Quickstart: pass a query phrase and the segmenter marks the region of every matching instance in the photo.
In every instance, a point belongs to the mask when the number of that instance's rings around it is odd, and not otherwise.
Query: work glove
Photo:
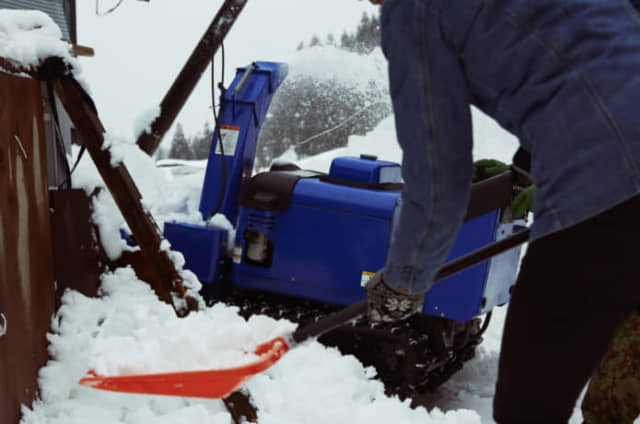
[[[484,180],[501,174],[509,170],[509,166],[501,161],[494,159],[481,159],[473,162],[473,171],[472,182],[476,182]]]
[[[530,186],[521,191],[512,201],[511,208],[513,212],[513,217],[517,219],[525,217],[529,212],[533,211],[535,194],[535,185],[530,185]]]
[[[424,303],[425,293],[409,294],[403,294],[398,292],[387,285],[384,281],[382,275],[382,271],[378,271],[368,282],[365,286],[365,290],[368,300],[368,317],[371,322],[393,322],[405,319],[417,312],[421,311]]]

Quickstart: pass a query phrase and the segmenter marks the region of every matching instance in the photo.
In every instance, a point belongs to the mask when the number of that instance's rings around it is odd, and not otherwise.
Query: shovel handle
[[[333,313],[315,322],[299,328],[293,333],[291,337],[296,344],[313,337],[318,337],[336,328],[346,324],[350,321],[355,320],[366,314],[368,307],[367,299]]]
[[[448,277],[468,268],[509,250],[524,243],[529,239],[530,233],[530,229],[526,228],[498,241],[481,248],[475,250],[448,263],[441,267],[434,280],[436,282]]]
[[[436,282],[448,277],[497,255],[505,252],[527,241],[531,231],[527,228],[501,240],[474,251],[448,263],[440,269],[435,278]],[[346,324],[350,321],[355,320],[366,314],[368,306],[367,299],[329,315],[313,323],[297,329],[291,336],[294,344],[300,343],[310,338],[318,337],[336,328]]]

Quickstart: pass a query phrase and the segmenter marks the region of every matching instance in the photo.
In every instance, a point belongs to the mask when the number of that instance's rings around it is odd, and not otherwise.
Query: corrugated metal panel
[[[69,19],[65,14],[63,0],[0,0],[0,8],[36,10],[40,10],[48,14],[58,25],[61,29],[64,37],[67,40],[71,40]]]

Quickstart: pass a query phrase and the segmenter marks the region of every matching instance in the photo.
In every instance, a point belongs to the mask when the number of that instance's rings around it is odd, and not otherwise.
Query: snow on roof
[[[66,40],[71,40],[71,30],[70,26],[73,24],[68,13],[65,13],[65,9],[70,7],[69,3],[58,0],[54,1],[48,0],[0,0],[0,9],[40,10],[48,14],[57,24],[61,29],[63,35]]]
[[[63,58],[67,63],[75,65],[76,61],[71,55],[71,46],[66,42],[62,40],[62,32],[50,16],[40,11],[30,10],[18,10],[0,9],[0,57],[16,62],[26,68],[33,68],[38,66],[48,57],[55,56]]]

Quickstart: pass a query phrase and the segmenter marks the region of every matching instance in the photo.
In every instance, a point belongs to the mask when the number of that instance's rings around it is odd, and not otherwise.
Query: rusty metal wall
[[[54,276],[56,283],[56,310],[60,305],[59,301],[67,288],[72,289],[90,297],[97,296],[101,275],[110,261],[100,245],[97,230],[93,225],[91,219],[91,201],[81,188],[71,190],[54,190],[50,192],[50,205],[52,232],[54,251]]]
[[[4,327],[6,334],[0,336],[0,424],[17,424],[20,416],[20,404],[30,405],[36,394],[38,369],[47,361],[46,338],[55,304],[52,245],[50,223],[45,140],[40,85],[37,81],[0,72],[0,328],[0,335]]]

